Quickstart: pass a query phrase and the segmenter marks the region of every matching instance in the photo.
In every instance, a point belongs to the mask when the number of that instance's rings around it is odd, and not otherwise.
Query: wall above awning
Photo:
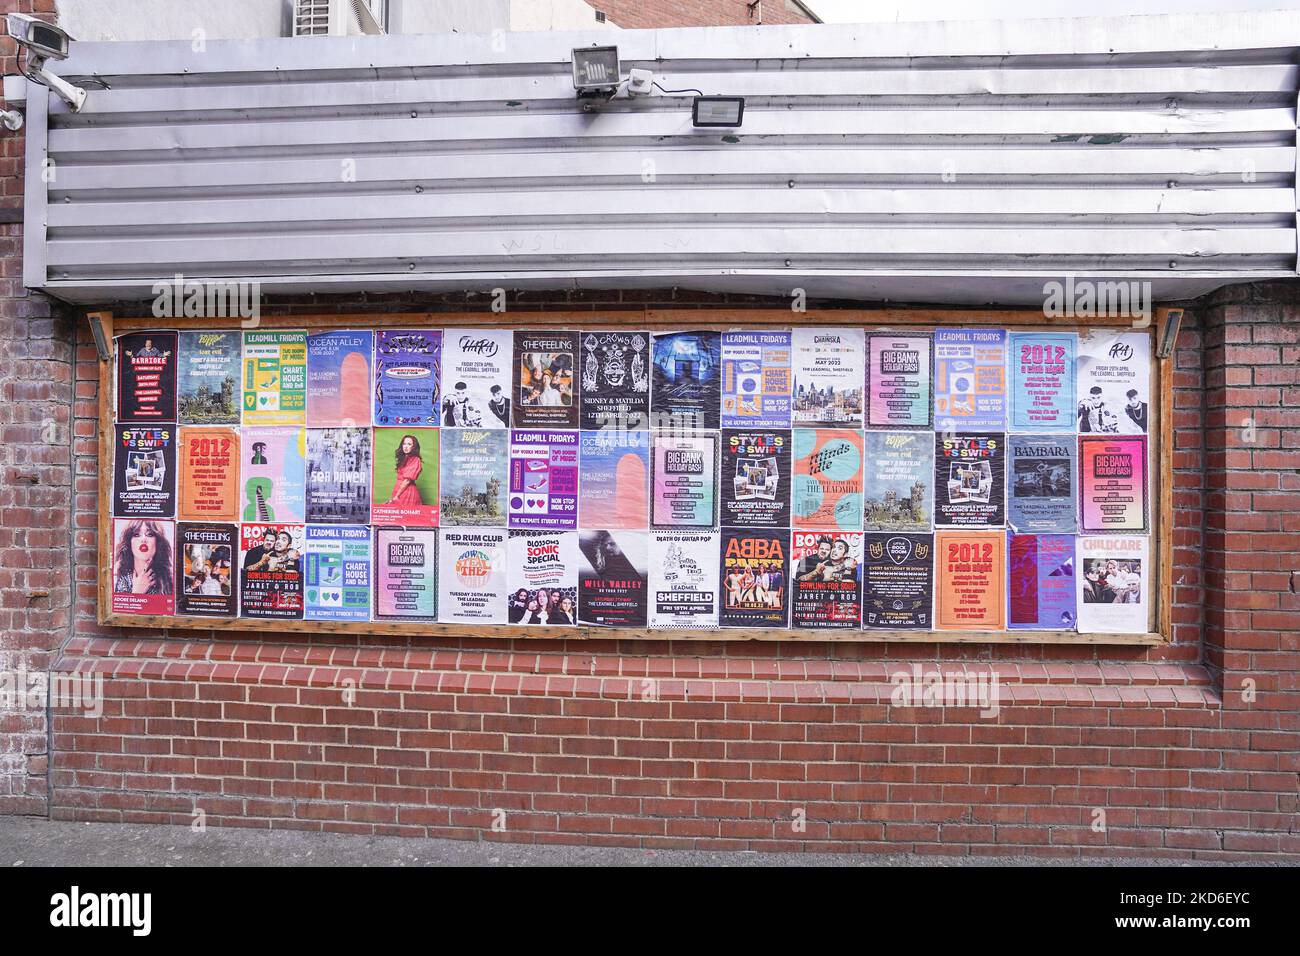
[[[90,303],[147,298],[159,280],[257,279],[265,293],[652,287],[935,303],[1026,304],[1042,301],[1044,282],[1074,278],[1147,279],[1161,301],[1198,295],[1224,284],[1297,275],[1296,130],[1300,11],[1065,20],[837,25],[570,33],[272,39],[237,42],[75,43],[57,72],[91,91],[81,114],[29,86],[25,283],[69,301]],[[744,125],[735,131],[692,128],[689,97],[618,98],[587,114],[574,95],[569,74],[570,48],[615,40],[624,66],[653,70],[662,88],[746,96]]]

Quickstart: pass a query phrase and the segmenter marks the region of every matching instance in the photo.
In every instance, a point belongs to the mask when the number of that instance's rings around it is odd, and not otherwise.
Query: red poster
[[[179,444],[178,517],[183,520],[232,520],[237,517],[240,437],[236,429],[212,427],[181,427]]]
[[[1005,629],[1006,573],[1005,533],[1001,532],[940,532],[935,534],[936,574],[936,628],[942,630],[984,630],[999,631]]]

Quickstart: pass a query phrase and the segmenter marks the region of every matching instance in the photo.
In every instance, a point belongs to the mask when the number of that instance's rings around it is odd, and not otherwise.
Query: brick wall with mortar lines
[[[833,849],[961,853],[1146,854],[1219,858],[1270,852],[1298,858],[1295,622],[1261,617],[1240,641],[1244,618],[1206,617],[1210,649],[1202,666],[1202,561],[1262,561],[1249,540],[1235,559],[1213,525],[1219,489],[1246,467],[1271,468],[1280,484],[1294,478],[1296,455],[1228,463],[1214,457],[1230,428],[1216,416],[1220,401],[1284,401],[1284,393],[1218,392],[1216,375],[1238,353],[1216,352],[1218,338],[1247,311],[1269,309],[1260,334],[1283,337],[1300,328],[1300,310],[1232,303],[1232,295],[1276,298],[1287,289],[1229,291],[1186,317],[1175,358],[1175,641],[1156,649],[1037,646],[762,644],[412,640],[336,636],[303,641],[269,633],[263,642],[210,635],[101,631],[94,622],[94,399],[94,351],[83,331],[78,356],[77,623],[60,666],[98,669],[108,677],[103,718],[56,717],[52,813],[72,819],[188,823],[197,809],[214,824],[659,847]],[[997,669],[1008,701],[995,721],[967,709],[902,709],[888,706],[891,673],[909,664],[976,676]],[[764,305],[760,299],[661,292],[516,296],[512,309],[606,310],[632,306]],[[481,301],[450,297],[368,299],[362,306],[382,311],[475,309]],[[356,300],[322,298],[273,306],[282,314],[357,310]],[[1260,572],[1274,589],[1272,610],[1295,606],[1276,571]],[[1248,704],[1233,681],[1256,679],[1258,696]],[[1254,409],[1261,423],[1286,420],[1281,407]],[[1292,554],[1267,558],[1271,567],[1299,563]],[[1278,343],[1276,372],[1285,375],[1284,346]],[[1096,809],[1105,809],[1105,830],[1093,829]]]
[[[39,296],[28,295],[22,284],[23,131],[0,130],[0,344],[0,467],[4,472],[0,491],[0,672],[13,675],[41,673],[50,666],[54,652],[70,633],[71,571],[68,532],[71,518],[70,431],[72,415],[72,323],[63,311]],[[44,710],[0,706],[0,813],[46,813],[48,723]],[[53,20],[53,0],[0,0],[0,14],[29,11]],[[0,73],[18,73],[13,41],[0,38]]]

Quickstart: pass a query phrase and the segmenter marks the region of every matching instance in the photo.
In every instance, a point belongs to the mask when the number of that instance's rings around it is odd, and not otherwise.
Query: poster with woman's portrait
[[[373,467],[371,520],[374,525],[395,525],[415,527],[436,527],[439,522],[439,471],[440,433],[438,428],[376,427],[373,431]]]
[[[142,519],[117,519],[113,521],[112,612],[116,614],[175,615],[175,523],[170,521]]]

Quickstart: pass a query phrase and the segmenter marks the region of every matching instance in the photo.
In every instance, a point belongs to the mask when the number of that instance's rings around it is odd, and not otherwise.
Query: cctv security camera
[[[17,13],[6,15],[6,24],[8,35],[20,44],[41,58],[50,58],[60,60],[67,58],[70,37],[64,30],[30,15]]]
[[[76,112],[81,111],[86,99],[86,91],[76,87],[54,74],[47,71],[44,65],[47,59],[63,60],[67,57],[71,37],[61,28],[26,14],[11,13],[5,17],[7,34],[26,50],[26,60],[23,72],[27,78],[52,90]]]

